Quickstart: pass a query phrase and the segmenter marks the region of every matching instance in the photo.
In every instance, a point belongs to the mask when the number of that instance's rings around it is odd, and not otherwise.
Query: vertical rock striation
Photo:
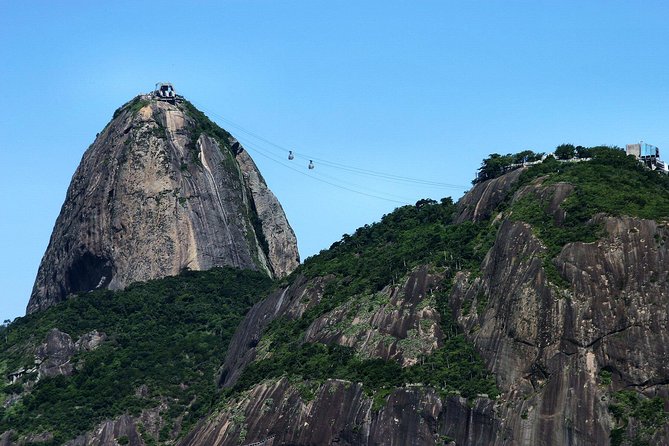
[[[276,197],[272,194],[251,158],[237,141],[185,101],[175,104],[157,101],[146,95],[139,96],[121,108],[85,153],[73,177],[45,254],[40,265],[27,311],[31,313],[42,310],[65,299],[71,294],[100,288],[121,289],[131,283],[177,274],[184,269],[203,270],[218,266],[228,266],[265,271],[273,277],[284,277],[300,263],[295,236]]]
[[[549,282],[544,259],[547,250],[530,225],[519,221],[502,220],[494,245],[481,266],[481,274],[474,278],[466,273],[458,273],[451,298],[452,310],[496,377],[502,392],[496,415],[504,434],[495,440],[494,445],[608,445],[615,428],[634,438],[633,425],[617,423],[610,409],[619,391],[635,390],[648,398],[661,397],[665,406],[669,392],[669,347],[667,297],[669,293],[669,283],[666,264],[669,257],[669,225],[651,220],[598,215],[592,221],[603,226],[605,236],[593,243],[567,243],[556,258],[550,260],[569,286],[564,288]],[[536,180],[532,185],[518,189],[513,200],[531,192],[543,198],[547,211],[559,225],[565,218],[559,204],[572,192],[571,184],[555,183],[544,187]],[[637,444],[667,444],[669,426],[651,428],[636,438]],[[471,197],[471,205],[489,214],[493,211],[480,193],[481,200]],[[472,312],[461,311],[465,304]]]

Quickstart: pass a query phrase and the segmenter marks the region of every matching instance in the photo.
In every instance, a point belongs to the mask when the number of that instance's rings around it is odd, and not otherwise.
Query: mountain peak
[[[283,277],[300,264],[296,238],[277,199],[269,189],[250,156],[230,134],[215,124],[186,100],[165,101],[154,93],[139,95],[118,109],[113,118],[85,153],[73,177],[45,254],[40,265],[27,311],[31,313],[48,307],[67,298],[70,294],[102,288],[121,289],[131,283],[177,274],[184,269],[205,270],[219,265],[264,271],[272,277]]]

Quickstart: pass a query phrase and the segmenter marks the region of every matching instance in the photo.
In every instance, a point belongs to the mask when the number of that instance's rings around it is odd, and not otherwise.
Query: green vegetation
[[[540,196],[531,192],[507,207],[512,219],[529,223],[547,248],[544,258],[544,267],[551,282],[562,287],[567,285],[555,268],[552,260],[568,242],[594,242],[604,235],[602,226],[593,222],[592,218],[599,214],[618,216],[625,215],[657,220],[669,217],[669,178],[646,169],[618,148],[595,147],[586,149],[593,158],[588,162],[563,163],[552,157],[547,158],[544,162],[531,167],[521,174],[516,190],[541,177],[545,178],[541,185],[546,186],[560,182],[570,183],[575,189],[559,206],[566,214],[565,220],[558,223],[553,215],[547,212],[551,196]]]
[[[469,399],[479,394],[499,395],[494,380],[454,319],[449,298],[455,273],[467,270],[474,279],[497,234],[498,220],[453,224],[456,207],[449,197],[440,201],[420,200],[414,206],[402,206],[372,225],[365,225],[307,261],[281,283],[285,286],[300,274],[308,279],[325,278],[325,294],[298,319],[279,318],[270,324],[259,343],[263,354],[245,369],[234,387],[223,392],[223,397],[233,397],[264,380],[287,376],[305,400],[312,399],[322,382],[333,377],[361,383],[378,411],[394,388],[411,383],[432,386],[444,396],[457,393]],[[220,402],[215,386],[215,374],[226,351],[228,343],[243,314],[274,285],[264,274],[217,268],[203,273],[186,272],[179,276],[131,286],[124,292],[98,291],[77,297],[46,311],[0,326],[0,376],[33,364],[35,348],[54,326],[76,338],[94,329],[107,333],[110,339],[94,351],[77,354],[75,373],[71,376],[41,380],[26,394],[36,376],[25,376],[15,384],[3,383],[0,401],[23,394],[20,401],[0,410],[0,432],[12,428],[23,434],[49,431],[55,433],[53,444],[60,444],[108,417],[133,413],[168,402],[167,424],[157,439],[140,428],[147,445],[168,441],[172,422],[183,413],[182,433]],[[549,280],[556,285],[566,285],[552,261],[566,243],[595,241],[602,236],[602,226],[592,222],[597,214],[638,216],[657,220],[669,217],[669,178],[647,170],[616,148],[561,145],[556,150],[560,157],[592,158],[586,162],[561,162],[553,156],[526,169],[497,211],[529,225],[547,248],[543,260]],[[444,280],[428,299],[439,312],[444,345],[412,366],[402,368],[399,363],[360,356],[353,348],[305,342],[305,330],[318,318],[343,305],[372,310],[386,303],[378,292],[387,286],[400,286],[412,270],[426,264]],[[635,392],[617,392],[609,409],[619,424],[611,433],[611,444],[647,444],[654,431],[668,420],[659,398],[648,399]],[[514,202],[510,198],[516,191],[536,181],[543,187],[565,181],[575,189],[560,206],[565,218],[557,219],[547,211],[552,197],[544,191],[530,192]],[[476,182],[502,174],[509,166],[538,159],[541,155],[528,151],[513,155],[492,155],[483,162]],[[196,121],[196,134],[205,133],[217,139],[232,157],[227,134],[187,102],[183,104]],[[461,314],[480,315],[487,309],[489,296],[482,293],[462,303]],[[603,370],[598,377],[602,386],[611,385],[611,373]],[[142,383],[148,385],[148,397],[136,393]],[[272,410],[273,401],[268,400],[262,410]],[[257,231],[258,222],[248,215]],[[247,432],[241,430],[240,442]]]
[[[606,147],[596,147],[588,149],[592,152],[592,160],[585,162],[561,163],[550,158],[540,164],[533,166],[521,175],[519,187],[541,176],[550,175],[543,184],[547,185],[559,182],[566,182],[575,185],[575,193],[570,196],[561,207],[567,211],[569,222],[583,223],[599,213],[617,216],[625,215],[657,220],[669,217],[669,177],[646,169],[633,156],[628,156],[621,149]]]
[[[345,235],[329,249],[307,260],[298,271],[309,277],[329,277],[323,299],[297,320],[276,320],[270,325],[261,342],[269,356],[249,366],[231,393],[243,390],[265,379],[285,375],[318,382],[328,378],[338,378],[362,382],[368,394],[387,395],[389,389],[407,383],[425,383],[446,393],[459,392],[469,398],[479,393],[498,394],[493,381],[451,316],[448,299],[453,273],[464,269],[476,275],[484,256],[492,245],[497,229],[491,222],[451,224],[455,206],[449,198],[439,202],[421,199],[415,206],[404,206],[383,217],[379,223],[359,228],[353,235]],[[659,218],[669,215],[669,179],[645,169],[616,148],[602,147],[589,148],[560,146],[573,156],[576,152],[593,158],[587,162],[563,163],[552,157],[530,167],[522,174],[516,187],[508,196],[542,176],[543,186],[559,182],[570,182],[575,189],[560,206],[567,212],[564,221],[559,221],[546,210],[552,197],[531,193],[516,202],[506,201],[497,209],[514,219],[529,223],[547,248],[544,258],[544,266],[550,281],[557,285],[567,285],[551,261],[565,244],[578,241],[591,242],[603,237],[602,226],[590,222],[597,213],[613,215],[636,215],[647,218]],[[412,268],[425,263],[444,270],[443,292],[437,293],[437,306],[442,318],[442,329],[446,335],[445,346],[420,361],[420,365],[403,369],[392,363],[358,357],[352,349],[303,343],[305,330],[315,319],[353,299],[363,301],[389,284],[398,284]],[[483,164],[492,172],[500,166],[536,159],[539,155],[528,151],[513,155],[493,155]],[[482,292],[475,300],[463,302],[462,314],[474,311],[481,315],[489,300]],[[644,196],[643,202],[634,198]]]
[[[445,198],[439,203],[433,200],[421,200],[414,206],[404,206],[383,217],[380,222],[357,229],[353,235],[345,235],[328,250],[306,260],[300,271],[309,277],[332,275],[347,279],[338,281],[330,287],[339,288],[333,293],[345,297],[370,291],[377,291],[389,284],[394,284],[410,270],[418,265],[429,264],[445,268],[452,273],[458,270],[478,271],[482,259],[492,244],[496,231],[488,222],[451,224],[455,206],[450,198]]]
[[[187,114],[193,118],[195,123],[195,127],[192,140],[196,142],[199,137],[203,133],[215,139],[219,144],[221,148],[230,148],[229,140],[232,136],[225,130],[209,119],[204,113],[199,110],[190,102],[184,99],[181,104]]]
[[[307,260],[299,270],[308,277],[331,276],[321,301],[297,320],[276,320],[268,329],[262,341],[270,355],[248,367],[234,391],[239,391],[263,380],[285,374],[317,382],[330,377],[362,382],[369,394],[386,395],[388,390],[404,383],[425,383],[447,393],[457,391],[468,397],[481,393],[497,394],[494,384],[481,362],[450,316],[448,297],[452,274],[460,269],[476,273],[484,256],[492,244],[497,228],[489,222],[452,224],[454,205],[448,198],[439,203],[423,199],[415,205],[398,208],[378,223],[360,228],[352,235],[346,235],[329,249]],[[635,215],[647,218],[660,218],[669,215],[669,179],[645,169],[616,148],[602,147],[587,148],[564,145],[558,148],[572,158],[576,153],[593,158],[587,162],[563,163],[552,157],[527,169],[521,176],[517,186],[511,193],[543,176],[544,187],[557,182],[570,182],[575,190],[560,206],[567,212],[564,221],[558,221],[546,211],[551,197],[531,193],[514,203],[504,202],[498,210],[508,212],[512,218],[530,223],[547,248],[543,263],[550,281],[558,285],[567,285],[551,261],[565,244],[578,241],[593,242],[603,235],[602,226],[590,222],[597,213],[613,215]],[[390,284],[398,284],[407,272],[420,264],[430,264],[445,271],[444,292],[438,294],[437,302],[446,338],[445,346],[421,361],[421,365],[402,369],[395,364],[360,358],[349,348],[304,344],[304,331],[316,318],[352,299],[360,300]],[[509,164],[538,159],[538,155],[528,151],[514,155],[491,155],[481,170],[487,176]],[[476,300],[476,313],[484,312],[488,298],[481,294]],[[463,303],[463,312],[473,312],[471,301]]]
[[[611,384],[612,382],[612,375],[611,371],[607,370],[601,370],[599,374],[599,378],[601,386],[607,386]]]
[[[115,111],[113,115],[113,119],[115,119],[126,109],[130,110],[131,113],[134,114],[142,108],[150,103],[150,101],[142,99],[141,96],[137,96],[130,101],[117,109]]]
[[[450,199],[443,199],[440,204],[432,200],[421,200],[414,206],[404,206],[383,217],[381,222],[360,228],[351,236],[346,235],[329,249],[307,260],[297,271],[311,278],[326,276],[331,277],[321,301],[297,320],[279,319],[271,323],[260,343],[266,345],[271,355],[248,366],[235,386],[228,394],[234,394],[266,379],[285,375],[298,379],[320,382],[329,378],[345,379],[363,383],[366,393],[375,395],[375,407],[380,407],[383,397],[388,395],[391,389],[409,383],[422,383],[433,386],[444,394],[457,392],[469,398],[483,393],[493,396],[498,394],[495,384],[473,347],[459,330],[450,313],[448,298],[451,281],[455,272],[462,269],[477,271],[482,260],[492,243],[496,228],[488,223],[451,225],[455,207]],[[441,316],[442,329],[446,336],[443,347],[420,361],[420,365],[404,368],[394,361],[359,358],[352,349],[340,346],[328,346],[316,343],[304,343],[304,332],[315,319],[352,299],[362,299],[392,283],[397,284],[414,266],[431,264],[445,271],[444,291],[437,293],[437,306]]]
[[[669,420],[669,413],[664,410],[664,401],[661,397],[647,398],[634,390],[625,390],[614,393],[609,409],[616,421],[617,425],[611,432],[610,441],[611,446],[620,446],[624,444],[630,444],[636,446],[650,446],[653,435],[660,429],[664,427]]]
[[[562,144],[557,146],[554,154],[557,159],[565,160],[574,158],[576,153],[576,149],[574,145],[570,144]]]
[[[185,272],[179,276],[132,285],[122,292],[101,291],[89,293],[67,301],[46,311],[19,319],[4,329],[7,339],[0,354],[0,363],[7,363],[6,370],[14,371],[21,366],[32,366],[35,346],[43,341],[48,330],[55,327],[71,335],[74,339],[92,330],[104,331],[110,338],[96,350],[79,354],[73,358],[76,370],[72,376],[42,379],[19,402],[0,410],[0,432],[13,428],[21,434],[48,431],[55,433],[52,444],[59,444],[90,428],[103,419],[125,413],[138,414],[142,409],[157,406],[160,401],[167,401],[170,408],[164,415],[170,422],[186,411],[182,426],[184,430],[209,412],[216,395],[215,376],[232,334],[244,314],[254,302],[266,295],[273,283],[262,273],[229,269],[214,269],[206,272]],[[3,387],[3,395],[15,393],[25,382]],[[136,391],[144,383],[149,389],[149,397],[136,396]]]
[[[471,183],[476,184],[499,176],[506,172],[515,165],[518,166],[528,162],[532,162],[540,160],[543,155],[542,153],[536,153],[530,150],[527,150],[514,154],[501,155],[496,153],[491,154],[488,158],[484,159],[481,166],[478,170],[477,176]]]
[[[129,104],[129,108],[130,112],[134,115],[136,113],[141,109],[150,104],[150,101],[142,99],[139,99],[139,97],[137,97]]]

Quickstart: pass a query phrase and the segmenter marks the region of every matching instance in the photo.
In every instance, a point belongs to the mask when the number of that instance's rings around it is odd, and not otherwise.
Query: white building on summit
[[[642,142],[635,144],[626,144],[626,151],[627,155],[632,155],[652,170],[660,170],[665,173],[669,173],[668,165],[660,159],[660,152],[658,147]]]
[[[172,84],[167,82],[162,83],[156,83],[156,85],[153,94],[156,99],[172,103],[176,102],[178,98],[174,88]]]

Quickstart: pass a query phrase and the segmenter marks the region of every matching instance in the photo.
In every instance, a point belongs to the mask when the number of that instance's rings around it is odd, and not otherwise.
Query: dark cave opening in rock
[[[86,252],[75,260],[69,269],[67,274],[67,278],[70,285],[70,289],[72,293],[83,292],[106,287],[110,282],[112,278],[112,268],[111,263],[108,259]]]

